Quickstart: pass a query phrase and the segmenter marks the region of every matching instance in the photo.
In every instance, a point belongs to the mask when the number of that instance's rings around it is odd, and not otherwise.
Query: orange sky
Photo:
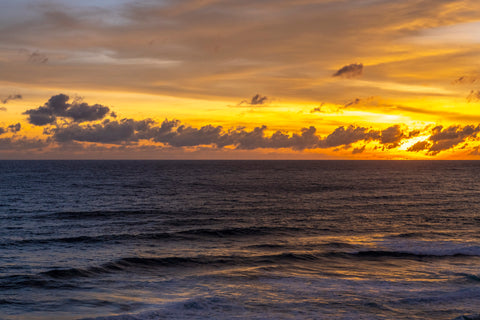
[[[0,159],[117,159],[478,159],[480,144],[480,2],[472,0],[451,1],[441,0],[267,0],[115,1],[3,0],[0,4]]]

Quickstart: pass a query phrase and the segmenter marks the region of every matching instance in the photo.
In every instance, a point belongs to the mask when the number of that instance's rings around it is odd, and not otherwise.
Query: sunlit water
[[[0,319],[314,319],[451,319],[480,313],[480,162],[392,161],[190,161],[0,161]]]

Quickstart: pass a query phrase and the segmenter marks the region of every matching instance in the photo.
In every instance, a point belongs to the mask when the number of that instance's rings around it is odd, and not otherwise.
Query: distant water
[[[455,319],[480,314],[480,162],[417,161],[48,161],[0,161],[0,319],[367,319]]]

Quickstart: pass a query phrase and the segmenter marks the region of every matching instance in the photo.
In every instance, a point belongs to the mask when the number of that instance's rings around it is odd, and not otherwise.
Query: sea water
[[[480,162],[458,161],[0,161],[0,319],[351,319],[455,319],[478,318],[480,308]]]

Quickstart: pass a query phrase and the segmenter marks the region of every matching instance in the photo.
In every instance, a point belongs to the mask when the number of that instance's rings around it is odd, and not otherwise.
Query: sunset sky
[[[194,0],[84,0],[80,1],[2,0],[0,4],[0,159],[480,159],[480,2],[476,0]]]

